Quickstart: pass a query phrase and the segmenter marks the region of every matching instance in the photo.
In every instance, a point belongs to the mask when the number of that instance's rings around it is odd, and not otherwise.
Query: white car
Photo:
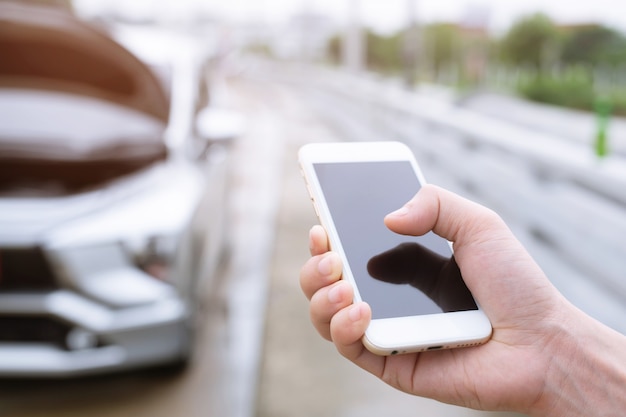
[[[157,365],[186,363],[192,351],[196,304],[201,285],[213,279],[227,241],[229,143],[240,133],[235,122],[221,128],[215,111],[202,107],[206,93],[201,59],[174,62],[160,74],[106,34],[64,12],[0,2],[0,244],[0,377],[68,377]]]

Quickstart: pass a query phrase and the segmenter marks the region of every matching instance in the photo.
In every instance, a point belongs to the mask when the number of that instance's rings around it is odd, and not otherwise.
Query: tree
[[[378,72],[397,72],[401,70],[403,66],[402,58],[403,36],[401,32],[390,36],[383,36],[367,30],[366,37],[366,57],[367,67]]]
[[[561,38],[557,29],[549,17],[543,14],[540,13],[524,17],[515,23],[501,41],[500,46],[500,51],[502,59],[507,63],[518,66],[528,66],[540,70],[547,65],[555,63],[560,48]]]
[[[369,30],[365,32],[365,57],[367,68],[382,73],[390,73],[399,72],[402,68],[403,64],[402,59],[402,32],[389,36],[383,36]],[[341,53],[344,43],[344,39],[340,36],[335,36],[329,40],[327,48],[331,61],[335,63],[339,63],[341,59]]]
[[[626,63],[626,37],[617,31],[607,27],[599,25],[586,25],[588,26],[574,27],[569,30],[564,42],[561,60],[566,64],[611,65],[623,64]]]
[[[327,52],[331,62],[338,65],[341,61],[341,57],[342,45],[343,43],[341,38],[338,34],[329,39],[327,46]]]
[[[434,71],[435,75],[439,74],[442,70],[454,64],[459,64],[460,56],[461,41],[458,26],[453,24],[441,23],[437,23],[426,26],[424,30],[424,42],[426,50],[427,58]]]

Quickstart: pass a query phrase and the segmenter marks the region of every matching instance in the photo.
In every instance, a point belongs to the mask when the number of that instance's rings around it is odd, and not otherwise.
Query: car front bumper
[[[180,360],[188,350],[190,342],[188,335],[189,309],[182,300],[174,296],[136,306],[120,308],[110,307],[68,290],[56,290],[51,292],[31,293],[0,293],[0,331],[5,334],[0,336],[0,377],[71,377],[125,370]],[[2,329],[1,323],[20,320],[28,324],[19,331],[11,333],[10,325]]]

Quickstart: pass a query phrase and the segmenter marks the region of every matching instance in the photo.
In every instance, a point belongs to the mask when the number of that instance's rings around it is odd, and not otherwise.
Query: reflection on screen
[[[383,223],[384,216],[399,208],[412,198],[420,186],[410,163],[405,161],[389,162],[367,162],[317,163],[314,167],[360,293],[362,299],[370,304],[374,319],[432,314],[455,311],[476,310],[477,306],[464,283],[447,241],[431,232],[421,237],[403,236],[390,231]]]

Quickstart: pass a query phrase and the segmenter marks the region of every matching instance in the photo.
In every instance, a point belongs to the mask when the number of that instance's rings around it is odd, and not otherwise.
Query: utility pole
[[[402,59],[404,70],[404,80],[406,87],[413,88],[417,82],[418,58],[421,48],[421,41],[420,30],[417,17],[417,0],[406,0],[407,12],[408,19],[407,23],[407,27],[405,31],[402,52]]]
[[[349,0],[349,17],[344,38],[342,52],[343,64],[349,71],[358,72],[363,71],[364,40],[361,26],[360,11],[360,0]]]

